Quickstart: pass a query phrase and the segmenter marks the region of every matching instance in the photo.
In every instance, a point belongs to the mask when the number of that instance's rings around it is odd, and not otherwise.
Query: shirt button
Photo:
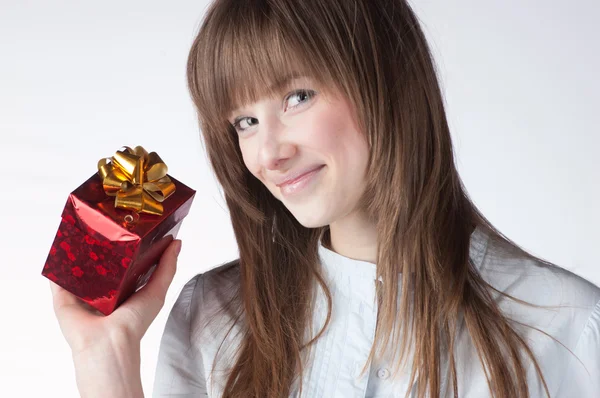
[[[387,379],[390,375],[390,373],[388,369],[386,368],[380,368],[377,372],[377,377],[379,377],[381,379]]]

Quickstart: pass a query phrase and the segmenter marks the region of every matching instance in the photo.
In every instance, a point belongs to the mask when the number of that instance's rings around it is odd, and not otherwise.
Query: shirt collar
[[[353,280],[374,281],[376,273],[376,264],[366,261],[349,258],[327,248],[323,245],[322,240],[319,240],[319,253],[323,266],[330,274],[337,275],[343,274],[346,279]],[[470,256],[478,269],[480,270],[487,246],[489,237],[478,224],[471,234],[470,245]]]

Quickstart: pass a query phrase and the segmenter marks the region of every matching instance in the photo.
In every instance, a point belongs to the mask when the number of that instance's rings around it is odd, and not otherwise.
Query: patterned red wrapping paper
[[[109,315],[123,302],[146,283],[154,270],[161,255],[171,241],[175,239],[184,218],[188,213],[196,191],[169,176],[176,187],[175,192],[162,203],[164,210],[162,215],[139,213],[114,206],[114,197],[108,196],[104,191],[101,177],[96,173],[71,193],[63,210],[62,219],[41,274],[61,286],[104,314]],[[127,222],[125,217],[133,215],[135,222]]]

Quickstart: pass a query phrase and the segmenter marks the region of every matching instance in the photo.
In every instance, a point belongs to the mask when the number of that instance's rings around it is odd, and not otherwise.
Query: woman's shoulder
[[[186,300],[189,313],[189,321],[192,340],[199,339],[206,339],[206,334],[210,335],[211,340],[221,335],[223,331],[227,332],[230,327],[235,327],[239,307],[238,303],[240,282],[239,258],[219,265],[204,272],[196,274],[185,285],[178,300]]]
[[[177,304],[188,308],[192,313],[195,307],[210,305],[214,305],[221,301],[227,300],[228,293],[232,293],[239,284],[239,258],[225,263],[220,264],[204,272],[196,274],[187,281],[181,290],[177,299]]]
[[[196,276],[204,280],[204,284],[210,289],[221,287],[222,288],[230,287],[239,283],[240,268],[239,263],[239,258],[220,264]]]
[[[474,263],[483,280],[497,290],[488,290],[491,296],[535,354],[553,396],[590,396],[591,391],[597,392],[600,369],[600,288],[590,281],[570,270],[531,256],[498,237],[486,234],[478,242],[473,257]],[[487,390],[483,369],[477,359],[477,354],[471,343],[471,338],[466,332],[459,340],[459,353],[469,353],[462,361],[469,364],[463,375],[463,381],[471,391]],[[528,364],[527,371],[531,396],[545,396],[542,385],[531,362],[527,359]],[[506,297],[502,293],[534,305],[530,306]],[[476,374],[481,376],[475,385]],[[464,396],[472,396],[467,391]]]
[[[506,242],[491,238],[482,257],[479,267],[480,271],[487,281],[500,290],[510,292],[517,292],[535,299],[536,297],[542,300],[539,304],[544,304],[550,301],[560,301],[566,305],[589,306],[593,307],[600,299],[600,288],[592,282],[568,269],[553,263],[529,256]]]
[[[492,295],[502,308],[514,318],[527,324],[533,324],[544,329],[553,331],[575,344],[583,333],[596,322],[600,327],[600,287],[570,270],[549,262],[529,256],[506,242],[490,239],[479,266],[480,272],[484,280],[500,291],[532,304],[550,307],[538,308],[520,304],[493,291]]]
[[[188,306],[191,317],[194,318],[199,315],[205,316],[210,311],[217,311],[226,306],[235,296],[239,287],[239,259],[220,264],[204,272],[195,275],[185,283],[179,296],[178,301],[185,301]]]
[[[216,394],[207,395],[207,388],[210,378],[209,373],[220,342],[231,338],[226,327],[230,319],[228,311],[222,311],[227,308],[228,297],[233,297],[232,293],[238,284],[239,262],[235,260],[218,266],[203,273],[196,274],[184,284],[169,314],[161,341],[154,386],[154,397],[171,396],[212,396]]]
[[[205,287],[213,288],[216,285],[224,284],[228,286],[232,283],[236,284],[239,280],[239,258],[225,263],[222,263],[206,271],[194,275],[186,284],[186,286],[191,285],[197,287],[198,283],[203,283]]]

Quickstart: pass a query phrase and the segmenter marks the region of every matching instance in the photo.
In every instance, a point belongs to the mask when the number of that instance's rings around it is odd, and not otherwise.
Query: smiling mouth
[[[325,166],[325,164],[315,169],[300,176],[294,180],[289,182],[285,184],[280,185],[280,190],[283,196],[290,196],[300,192],[311,185],[311,184],[317,177]]]
[[[278,187],[282,187],[286,185],[293,184],[295,183],[306,176],[307,175],[316,171],[325,166],[323,165],[321,165],[300,175],[293,179],[283,183],[279,184],[277,184]]]

